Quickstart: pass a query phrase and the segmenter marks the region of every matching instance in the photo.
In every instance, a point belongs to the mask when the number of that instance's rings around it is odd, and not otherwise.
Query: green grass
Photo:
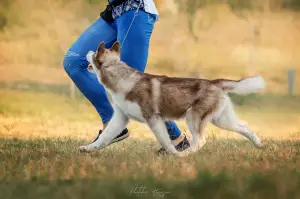
[[[73,101],[61,93],[49,90],[42,92],[38,90],[25,91],[4,89],[0,89],[0,156],[0,198],[72,198],[216,198],[241,199],[254,198],[291,199],[300,197],[300,158],[299,99],[267,94],[263,95],[251,95],[247,97],[232,96],[239,116],[246,120],[253,129],[263,138],[266,148],[262,150],[257,149],[248,141],[233,133],[220,130],[212,126],[207,127],[207,144],[198,152],[187,157],[180,158],[172,156],[156,156],[155,152],[160,147],[145,125],[132,122],[128,126],[131,133],[129,138],[119,143],[111,145],[103,150],[91,153],[80,153],[78,147],[91,141],[101,127],[101,123],[96,112],[88,101],[80,98]],[[179,121],[179,127],[185,132],[186,126]]]
[[[139,194],[146,198],[160,198],[159,195],[165,193],[164,198],[276,198],[298,198],[300,194],[299,188],[300,182],[299,164],[300,154],[300,143],[293,141],[281,141],[267,140],[268,149],[263,150],[257,150],[249,143],[244,141],[222,140],[210,140],[200,153],[179,159],[172,156],[155,156],[154,151],[158,149],[156,143],[149,141],[137,141],[127,140],[118,144],[112,145],[101,151],[90,154],[78,152],[77,146],[85,142],[70,140],[51,140],[47,139],[39,140],[34,139],[29,141],[15,140],[2,140],[0,150],[0,168],[1,173],[0,198],[62,198],[66,197],[77,198],[137,198],[142,196],[132,192],[144,191]],[[137,185],[145,187],[138,189],[133,188]],[[153,195],[153,190],[157,191],[155,197]]]

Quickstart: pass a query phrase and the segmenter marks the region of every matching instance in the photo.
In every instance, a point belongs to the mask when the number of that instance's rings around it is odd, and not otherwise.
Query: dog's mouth
[[[93,69],[91,64],[88,65],[88,70],[92,70]]]

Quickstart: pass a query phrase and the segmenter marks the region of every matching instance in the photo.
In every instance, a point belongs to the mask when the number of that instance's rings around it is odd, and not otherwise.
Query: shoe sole
[[[186,149],[190,148],[190,144],[188,139],[185,137],[186,138],[182,141],[186,142],[187,140],[188,144],[187,146],[186,144],[181,148],[177,148],[175,147],[178,152],[184,152]],[[166,155],[167,153],[165,149],[163,148],[159,149],[156,153],[158,155]]]
[[[129,133],[128,133],[124,135],[114,139],[112,141],[109,145],[120,141],[126,139],[128,136],[129,138]]]
[[[130,135],[129,131],[128,133],[124,135],[119,137],[120,138],[113,139],[112,142],[110,142],[107,146],[111,145],[112,144],[120,141],[125,139],[125,138],[129,137],[129,133]],[[82,152],[87,152],[85,148],[82,148],[85,146],[81,146],[80,148],[79,146],[79,150]]]

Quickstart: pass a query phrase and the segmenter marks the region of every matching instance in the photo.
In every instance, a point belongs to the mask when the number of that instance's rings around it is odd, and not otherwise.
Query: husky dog
[[[192,135],[192,144],[190,150],[194,152],[200,149],[206,142],[204,130],[206,126],[209,122],[223,129],[236,132],[252,141],[255,146],[259,148],[263,147],[260,138],[245,125],[237,117],[232,103],[227,93],[247,94],[257,92],[265,87],[265,82],[263,78],[259,76],[242,79],[237,81],[233,80],[219,79],[213,80],[190,78],[181,78],[153,75],[140,72],[130,67],[120,60],[120,43],[116,42],[109,50],[105,48],[104,41],[98,47],[96,52],[90,51],[86,56],[89,63],[88,70],[96,75],[99,81],[111,96],[114,109],[113,117],[97,141],[86,146],[81,146],[79,150],[86,151],[103,148],[108,145],[115,136],[127,126],[129,119],[132,119],[142,123],[146,123],[149,127],[162,147],[169,153],[179,155],[183,153],[176,150],[170,139],[166,128],[165,121],[170,120],[178,120],[184,118]]]

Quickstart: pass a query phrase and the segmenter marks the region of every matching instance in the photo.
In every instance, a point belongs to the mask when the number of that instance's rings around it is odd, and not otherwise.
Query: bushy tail
[[[243,79],[238,81],[228,80],[217,80],[216,83],[218,83],[223,88],[225,92],[234,93],[244,95],[257,92],[258,91],[264,89],[266,84],[264,79],[260,76],[254,76],[256,77],[251,77]]]

